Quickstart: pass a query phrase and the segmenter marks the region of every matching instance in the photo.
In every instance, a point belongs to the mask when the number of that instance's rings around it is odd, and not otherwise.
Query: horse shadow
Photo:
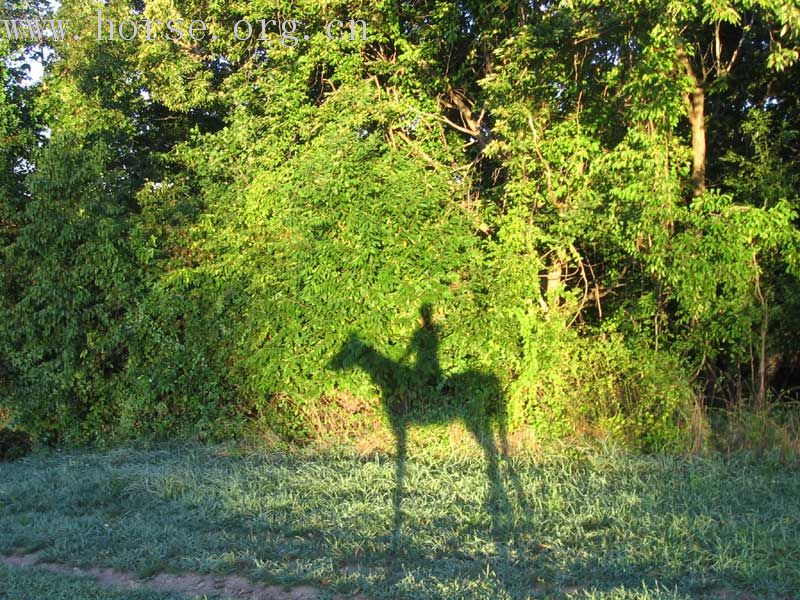
[[[393,360],[352,334],[328,364],[328,368],[339,371],[362,368],[380,391],[381,403],[395,440],[395,489],[393,497],[394,514],[392,539],[395,550],[400,547],[405,476],[406,472],[408,431],[410,427],[461,422],[481,447],[485,459],[488,487],[486,508],[491,516],[493,531],[498,535],[508,530],[513,520],[513,512],[506,492],[500,465],[502,459],[515,489],[519,505],[526,512],[527,506],[520,482],[508,457],[508,442],[506,400],[500,381],[494,374],[476,370],[470,370],[447,376],[441,370],[438,358],[439,330],[433,321],[431,305],[425,304],[420,309],[421,320],[403,357],[399,360]],[[417,356],[413,367],[403,363],[411,355]],[[499,437],[499,449],[495,439]]]

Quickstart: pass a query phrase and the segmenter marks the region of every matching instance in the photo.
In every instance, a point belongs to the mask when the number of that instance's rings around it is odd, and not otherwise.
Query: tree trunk
[[[694,193],[695,197],[701,195],[706,191],[706,140],[704,108],[704,89],[698,85],[690,95],[690,106],[689,115],[692,131],[692,177]]]
[[[692,172],[693,192],[694,196],[701,196],[706,191],[706,139],[704,105],[705,97],[703,83],[697,76],[689,58],[683,49],[679,47],[679,57],[687,73],[694,83],[694,87],[687,97],[687,103],[688,115],[691,127],[692,161]]]

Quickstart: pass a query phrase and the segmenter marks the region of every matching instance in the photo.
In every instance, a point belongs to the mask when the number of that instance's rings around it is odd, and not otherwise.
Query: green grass
[[[609,450],[582,457],[517,460],[501,469],[502,476],[490,486],[482,459],[424,457],[412,453],[408,462],[400,544],[392,538],[395,463],[390,456],[368,460],[330,454],[304,455],[229,451],[221,447],[180,446],[151,449],[120,448],[112,451],[38,454],[0,467],[0,554],[40,552],[43,560],[87,567],[109,567],[148,576],[159,572],[238,573],[265,584],[311,584],[327,594],[360,592],[370,598],[524,598],[531,597],[668,598],[724,597],[800,598],[800,473],[792,468],[737,459],[691,459],[632,455]],[[62,586],[77,586],[74,593],[61,592],[53,574],[24,573],[41,587],[36,599],[95,598],[88,584],[63,578]],[[0,584],[10,581],[9,569],[0,570]]]

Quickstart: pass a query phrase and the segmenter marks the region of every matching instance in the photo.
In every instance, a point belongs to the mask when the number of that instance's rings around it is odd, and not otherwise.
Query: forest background
[[[505,390],[504,426],[542,440],[582,437],[614,440],[646,450],[699,450],[715,443],[800,449],[796,404],[800,361],[799,160],[800,7],[790,0],[353,1],[189,0],[111,1],[102,6],[105,18],[202,18],[216,39],[101,42],[91,36],[36,44],[2,38],[0,112],[0,418],[46,444],[104,443],[142,437],[225,438],[256,430],[291,440],[368,438],[383,418],[375,382],[360,370],[332,370],[329,362],[353,333],[398,365],[409,363],[414,332],[436,325],[437,390],[468,370],[492,373]],[[234,39],[233,23],[263,18],[300,19],[316,32],[294,48]],[[56,16],[79,23],[95,18],[94,2],[65,0],[57,9],[35,0],[3,0],[4,19]],[[328,40],[325,22],[363,18],[369,25],[367,39]],[[43,80],[31,85],[24,57],[44,62]],[[419,382],[397,382],[413,398]],[[431,306],[429,320],[417,321],[422,306]],[[481,393],[481,389],[460,389],[462,399]]]

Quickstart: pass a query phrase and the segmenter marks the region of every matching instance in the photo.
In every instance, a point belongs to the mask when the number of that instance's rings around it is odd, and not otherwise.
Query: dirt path
[[[288,588],[276,586],[259,586],[240,576],[230,575],[222,577],[194,574],[179,575],[162,573],[146,579],[139,578],[132,573],[105,568],[86,568],[72,567],[57,563],[41,562],[37,553],[24,555],[0,555],[0,563],[10,567],[42,569],[53,573],[83,577],[94,580],[99,586],[109,588],[147,590],[160,592],[215,596],[239,600],[316,600],[320,594],[318,589],[307,586],[299,586]],[[367,600],[363,595],[349,597],[353,600]],[[342,600],[345,596],[337,595],[333,597]]]

